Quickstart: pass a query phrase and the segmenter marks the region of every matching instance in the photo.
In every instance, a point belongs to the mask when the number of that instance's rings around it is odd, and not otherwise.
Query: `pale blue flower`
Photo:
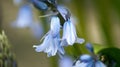
[[[62,46],[69,45],[73,45],[74,43],[78,43],[82,44],[84,41],[84,39],[80,38],[77,37],[76,30],[73,24],[70,20],[69,20],[65,22],[63,28],[63,35],[61,44]]]
[[[59,33],[61,25],[60,27],[60,21],[58,17],[54,16],[51,18],[51,22],[50,31],[45,35],[44,39],[45,38],[42,44],[37,46],[36,45],[32,46],[36,48],[36,50],[35,48],[36,52],[42,52],[42,51],[46,53],[47,53],[47,55],[48,57],[56,55],[57,51],[58,51],[63,54],[64,54],[64,50],[63,49],[60,45],[60,38]]]
[[[102,62],[93,58],[92,56],[85,54],[86,55],[82,55],[78,61],[76,61],[75,65],[72,66],[74,67],[106,67]]]
[[[43,29],[40,23],[41,22],[35,22],[33,18],[33,14],[31,6],[27,4],[26,4],[22,6],[21,6],[19,10],[17,18],[12,24],[13,27],[20,28],[30,28],[30,30],[31,30],[33,35],[37,38],[40,38],[43,32]]]
[[[72,67],[73,63],[72,59],[70,57],[66,56],[62,58],[59,60],[59,67]]]
[[[58,34],[59,34],[60,30],[60,26],[61,28],[60,23],[60,19],[58,17],[54,16],[51,18],[51,22],[50,29],[52,35],[55,36]]]
[[[53,38],[54,37],[50,34],[48,34],[45,38],[42,44],[37,46],[34,45],[33,47],[37,48],[35,49],[37,53],[38,52],[42,52],[42,51],[46,53],[47,53],[47,55],[48,57],[56,55],[58,48],[59,41],[58,38],[59,37]]]
[[[59,5],[57,5],[57,9],[58,11],[65,21],[64,25],[63,26],[63,34],[61,42],[61,46],[73,45],[74,43],[78,43],[82,44],[85,40],[81,38],[78,38],[76,32],[75,26],[73,24],[70,20],[71,16],[71,14],[67,8],[63,6]]]
[[[30,5],[24,5],[20,7],[17,18],[14,22],[15,23],[12,23],[13,28],[14,27],[23,28],[31,26],[33,22],[33,18],[32,7],[31,9]]]

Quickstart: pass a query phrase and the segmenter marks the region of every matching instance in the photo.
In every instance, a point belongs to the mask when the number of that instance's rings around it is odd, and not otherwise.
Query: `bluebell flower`
[[[51,18],[51,22],[50,29],[51,33],[54,37],[58,34],[59,34],[61,26],[60,23],[60,19],[58,17],[54,16]]]
[[[63,26],[63,34],[61,44],[61,46],[73,45],[74,43],[78,43],[82,44],[85,40],[81,38],[78,38],[77,36],[75,27],[71,21],[70,22],[71,15],[69,11],[66,7],[59,5],[58,4],[57,9],[58,11],[64,19],[65,21],[65,22]]]
[[[82,44],[85,40],[81,38],[78,38],[76,32],[76,30],[73,24],[70,20],[69,20],[65,22],[63,28],[63,35],[61,44],[62,46],[69,45],[73,45],[74,43],[78,43]]]
[[[72,67],[73,62],[71,58],[67,56],[65,56],[59,60],[59,67]]]
[[[22,6],[21,6],[19,10],[17,18],[12,24],[13,27],[20,28],[30,28],[30,30],[31,30],[33,35],[37,38],[40,38],[43,32],[43,30],[41,24],[39,22],[35,22],[33,18],[33,14],[32,9],[30,6],[31,5],[26,4]]]
[[[40,45],[36,45],[32,46],[35,47],[36,52],[42,52],[42,51],[46,53],[47,53],[47,55],[48,57],[56,55],[57,51],[58,51],[63,54],[64,54],[63,48],[60,46],[60,38],[59,33],[61,25],[60,27],[60,21],[58,17],[54,16],[51,18],[51,22],[50,31],[45,35],[43,43]]]
[[[26,4],[22,6],[21,6],[19,10],[17,18],[14,22],[15,23],[12,23],[13,28],[14,27],[23,28],[31,26],[33,22],[33,18],[32,7],[31,9],[30,5],[26,5]]]
[[[47,53],[47,55],[48,57],[56,55],[58,48],[59,41],[58,38],[59,37],[53,38],[51,34],[48,34],[45,38],[42,44],[37,46],[34,45],[33,47],[37,48],[35,49],[37,53],[38,52],[42,52],[42,51],[46,53]]]
[[[75,67],[106,67],[106,65],[104,65],[101,61],[94,59],[92,56],[85,54],[81,56],[80,57],[78,61],[76,61],[76,63],[72,66]]]

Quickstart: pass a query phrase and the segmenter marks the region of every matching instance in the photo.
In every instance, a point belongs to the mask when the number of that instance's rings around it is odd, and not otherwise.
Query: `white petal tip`
[[[34,45],[33,44],[33,48],[36,48],[38,46]]]
[[[77,43],[82,44],[86,41],[82,38],[77,38],[76,44]]]

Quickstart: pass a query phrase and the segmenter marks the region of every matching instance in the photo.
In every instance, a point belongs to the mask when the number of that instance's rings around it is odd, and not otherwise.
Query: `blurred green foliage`
[[[6,36],[3,30],[1,35],[0,33],[0,67],[17,67],[14,54],[12,53],[10,49],[10,45]]]

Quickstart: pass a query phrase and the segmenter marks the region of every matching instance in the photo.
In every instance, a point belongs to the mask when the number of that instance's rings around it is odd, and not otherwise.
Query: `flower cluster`
[[[65,47],[63,46],[72,45],[75,43],[77,43],[82,44],[84,41],[84,39],[80,38],[77,37],[76,30],[74,25],[71,21],[71,15],[68,9],[65,7],[57,4],[56,0],[32,0],[33,3],[35,7],[39,9],[39,10],[46,11],[47,11],[49,7],[49,10],[52,9],[50,10],[54,12],[52,13],[56,13],[50,16],[51,17],[50,26],[50,30],[48,32],[42,39],[44,38],[43,43],[39,45],[35,45],[33,46],[37,52],[43,52],[47,53],[47,55],[48,57],[56,55],[57,52],[61,53],[59,54],[63,54],[65,53],[63,48]],[[63,33],[61,38],[60,35],[61,37],[60,33],[60,30],[62,30]],[[64,22],[61,22],[61,20],[64,20]],[[49,5],[51,6],[48,6]],[[60,19],[61,18],[63,19]]]
[[[90,54],[91,55],[85,54],[84,54],[78,58],[75,62],[72,61],[70,57],[63,55],[65,54],[64,47],[64,46],[73,45],[75,43],[81,44],[85,42],[86,41],[82,38],[80,38],[77,36],[76,29],[72,21],[71,20],[71,14],[69,10],[65,7],[61,5],[60,6],[57,2],[57,0],[28,0],[28,2],[33,4],[37,9],[43,12],[45,12],[49,11],[53,13],[42,16],[39,17],[50,17],[50,28],[48,32],[42,37],[40,41],[41,43],[38,45],[33,45],[33,48],[34,46],[36,52],[42,52],[47,53],[48,58],[49,57],[54,56],[58,53],[59,57],[60,55],[59,67],[107,67],[100,61],[99,61],[98,57],[95,55],[94,50],[92,45],[88,43],[87,45],[86,43],[86,48],[87,48]],[[21,27],[32,27],[34,30],[34,27],[38,27],[36,26],[31,22],[33,22],[32,18],[32,14],[30,6],[26,5],[24,6],[20,9],[20,13],[17,20],[16,21],[16,26]],[[22,1],[19,0],[14,0],[17,3]],[[21,14],[22,13],[23,13],[25,14]],[[22,17],[20,16],[22,15]],[[62,31],[62,35],[61,33]],[[25,20],[27,21],[24,21]],[[33,25],[35,26],[32,26]]]

